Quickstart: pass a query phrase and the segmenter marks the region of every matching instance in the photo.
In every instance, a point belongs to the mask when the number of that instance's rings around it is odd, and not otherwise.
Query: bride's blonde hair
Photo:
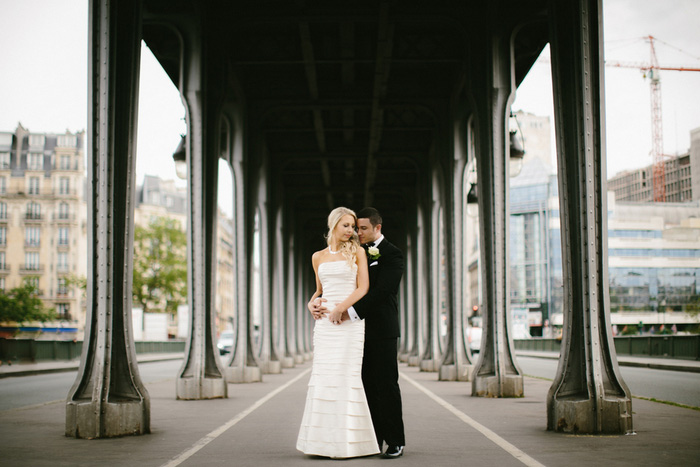
[[[357,217],[354,211],[345,207],[337,207],[331,211],[328,217],[328,232],[326,235],[327,244],[331,247],[332,237],[334,230],[344,215],[351,215],[357,226]],[[357,252],[360,247],[359,239],[357,233],[355,231],[352,236],[347,242],[340,241],[339,250],[351,266],[355,265]]]

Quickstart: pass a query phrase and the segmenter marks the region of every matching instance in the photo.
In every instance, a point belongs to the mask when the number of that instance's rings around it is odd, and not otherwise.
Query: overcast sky
[[[0,131],[14,131],[18,122],[31,131],[57,133],[66,130],[75,131],[87,128],[87,0],[31,0],[13,1],[1,0],[0,5],[0,62]],[[649,62],[650,48],[644,37],[652,35],[659,39],[655,45],[660,65],[700,67],[700,0],[604,0],[605,52],[607,60],[644,63]],[[606,109],[608,174],[651,164],[651,133],[650,85],[639,70],[606,67]],[[175,179],[171,156],[179,141],[179,135],[185,132],[184,112],[178,93],[148,50],[144,47],[140,93],[137,174],[139,184],[145,173]],[[664,71],[661,78],[665,154],[685,153],[690,145],[689,131],[700,126],[700,72]],[[541,115],[552,115],[551,81],[548,62],[544,60],[535,65],[519,89],[513,108]]]

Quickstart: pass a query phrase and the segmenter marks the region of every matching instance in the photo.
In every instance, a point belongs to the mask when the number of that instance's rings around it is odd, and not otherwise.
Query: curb
[[[618,366],[634,367],[685,372],[700,373],[700,366],[695,366],[679,364],[668,364],[652,362],[639,362],[626,360],[618,358]],[[516,352],[516,356],[557,360],[559,359],[559,355],[555,354],[534,353],[522,352]]]
[[[10,369],[9,367],[5,370],[0,368],[0,379],[11,377],[16,377],[55,373],[76,371],[79,369],[80,361],[78,360],[66,362],[65,365],[49,368],[24,368]],[[165,361],[183,359],[183,354],[163,355],[149,358],[148,354],[142,354],[142,356],[137,356],[137,363],[145,363]]]

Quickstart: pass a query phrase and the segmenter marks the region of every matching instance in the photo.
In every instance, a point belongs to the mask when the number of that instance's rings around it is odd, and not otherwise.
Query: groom
[[[365,339],[362,372],[362,379],[379,447],[381,452],[384,441],[388,446],[383,455],[384,458],[397,458],[402,456],[405,444],[401,396],[398,380],[397,341],[399,335],[398,290],[404,267],[403,256],[400,250],[386,239],[381,233],[382,219],[376,208],[367,207],[357,213],[357,224],[359,240],[367,251],[368,257],[370,288],[367,294],[344,313],[343,319],[365,319]],[[315,314],[327,312],[323,305],[319,304]]]

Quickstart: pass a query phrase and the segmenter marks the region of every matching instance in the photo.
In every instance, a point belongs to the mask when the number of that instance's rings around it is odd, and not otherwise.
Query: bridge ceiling
[[[449,138],[451,98],[469,70],[476,38],[486,35],[495,19],[492,3],[500,3],[498,21],[514,24],[524,17],[540,17],[547,1],[395,1],[361,0],[346,2],[324,0],[308,1],[272,0],[204,2],[145,0],[144,38],[171,77],[177,82],[177,62],[173,42],[148,23],[174,17],[201,17],[216,34],[209,34],[209,58],[225,61],[244,101],[250,158],[266,154],[272,174],[272,190],[281,190],[281,197],[296,217],[323,225],[330,207],[345,205],[355,209],[371,203],[384,213],[388,225],[402,225],[418,199],[429,195],[430,159],[443,152],[449,160],[451,144],[440,139]],[[545,26],[530,34],[522,34],[516,45],[516,71],[520,81],[547,41]]]

